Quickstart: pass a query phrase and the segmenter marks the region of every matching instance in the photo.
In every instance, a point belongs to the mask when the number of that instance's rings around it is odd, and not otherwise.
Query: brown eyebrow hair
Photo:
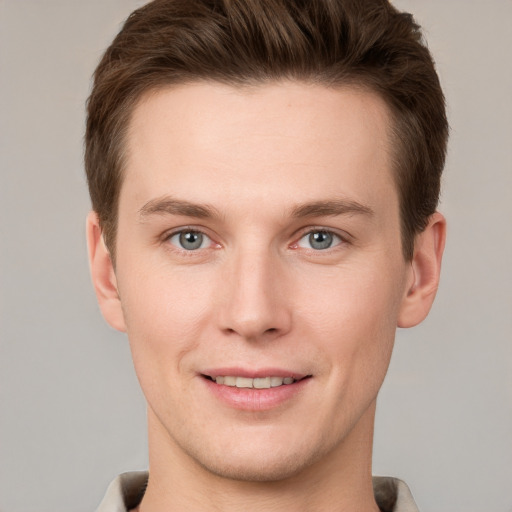
[[[140,208],[139,213],[141,220],[150,215],[169,214],[200,218],[206,218],[219,217],[220,215],[217,209],[211,205],[194,203],[184,200],[177,199],[170,196],[165,196],[148,201]],[[355,201],[340,199],[327,200],[315,201],[295,206],[291,211],[291,216],[295,218],[300,218],[320,216],[332,216],[356,214],[361,214],[369,216],[373,216],[374,212],[371,208]]]
[[[219,216],[217,209],[212,206],[205,204],[202,205],[183,200],[181,200],[168,196],[164,196],[149,201],[140,208],[139,213],[141,220],[145,217],[155,214],[167,214],[178,215],[201,218],[208,218],[216,216]]]
[[[292,216],[298,218],[320,216],[334,216],[352,214],[361,214],[369,216],[373,216],[374,214],[373,210],[368,206],[353,201],[341,199],[333,199],[335,200],[320,201],[316,201],[296,206],[292,211]]]

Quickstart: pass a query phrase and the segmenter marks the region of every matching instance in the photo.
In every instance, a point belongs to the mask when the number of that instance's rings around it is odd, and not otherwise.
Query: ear
[[[92,279],[99,305],[103,315],[108,324],[119,331],[125,332],[126,328],[117,287],[117,282],[110,254],[104,242],[97,213],[92,210],[87,217],[86,228],[89,262]]]
[[[417,235],[415,241],[413,258],[411,262],[409,281],[401,306],[398,319],[398,327],[413,327],[425,319],[431,308],[438,288],[442,257],[445,245],[446,231],[446,220],[438,211],[431,216],[428,224],[424,231]]]

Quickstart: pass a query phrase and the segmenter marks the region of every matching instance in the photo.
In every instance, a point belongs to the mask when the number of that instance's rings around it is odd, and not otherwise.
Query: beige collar
[[[124,473],[119,476],[111,483],[103,500],[96,512],[127,512],[131,509],[135,508],[140,502],[144,494],[147,485],[148,473],[143,471],[135,472]],[[373,485],[375,497],[377,503],[383,512],[419,512],[414,502],[413,498],[409,489],[404,482],[398,479],[387,477],[373,476]]]

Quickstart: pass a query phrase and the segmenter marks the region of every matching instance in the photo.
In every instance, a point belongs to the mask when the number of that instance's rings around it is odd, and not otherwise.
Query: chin
[[[196,460],[202,467],[210,473],[219,477],[237,481],[252,482],[274,482],[286,480],[295,476],[315,462],[317,457],[298,456],[294,454],[285,458],[281,455],[278,457],[258,457],[258,459],[244,460],[239,457],[227,456],[221,460],[213,460],[210,458],[207,460]]]
[[[313,465],[330,451],[331,446],[322,446],[323,443],[312,443],[309,447],[302,438],[299,442],[290,442],[290,439],[275,439],[271,442],[259,442],[253,438],[254,442],[233,443],[229,446],[217,444],[215,448],[203,445],[202,450],[196,450],[195,447],[187,451],[189,456],[206,471],[219,477],[237,481],[254,482],[277,482],[295,477]]]

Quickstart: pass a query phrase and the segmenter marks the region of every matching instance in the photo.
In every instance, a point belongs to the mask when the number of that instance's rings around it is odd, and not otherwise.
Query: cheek
[[[400,272],[380,272],[374,264],[360,270],[351,269],[333,274],[324,288],[324,292],[315,299],[309,301],[315,308],[310,310],[310,328],[315,331],[315,337],[323,347],[329,353],[333,371],[339,379],[358,382],[362,379],[374,379],[379,382],[383,379],[389,363],[394,340],[398,315],[402,292]]]
[[[119,283],[124,315],[135,366],[140,379],[147,368],[155,369],[160,368],[165,375],[169,375],[169,370],[180,371],[182,361],[188,352],[193,351],[198,344],[214,303],[213,292],[207,284],[212,281],[205,276],[195,276],[189,272],[149,265],[146,269],[135,260],[126,262],[125,266],[119,269]]]

